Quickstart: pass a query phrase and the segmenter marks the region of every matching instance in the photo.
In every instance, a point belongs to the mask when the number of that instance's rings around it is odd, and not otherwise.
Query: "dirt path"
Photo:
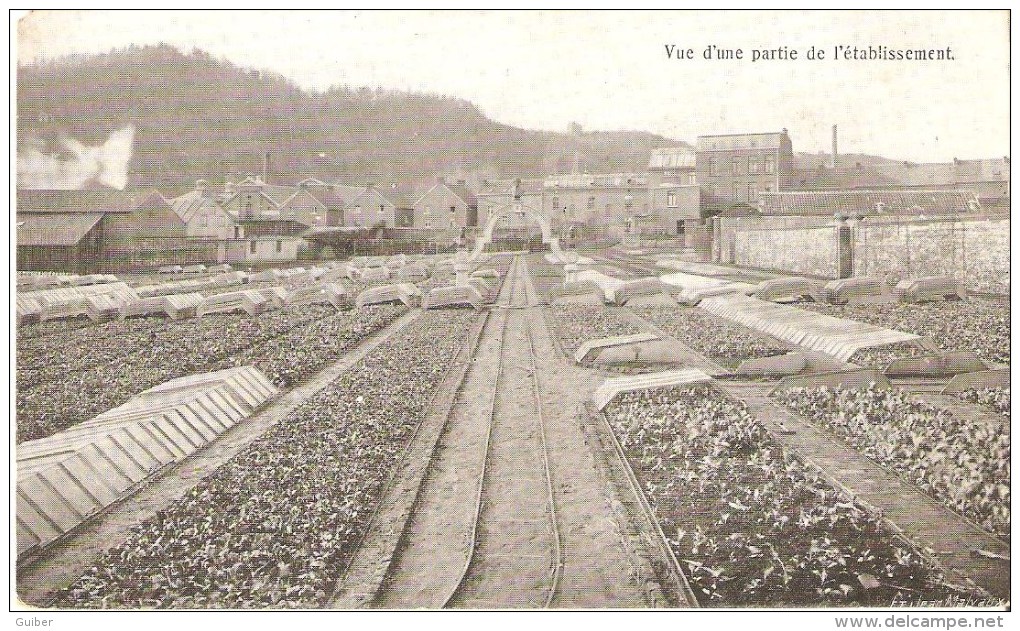
[[[521,313],[531,331],[542,399],[562,547],[563,564],[558,592],[552,606],[570,608],[620,608],[662,606],[666,604],[649,563],[634,552],[636,548],[631,526],[620,522],[626,520],[623,508],[596,457],[601,446],[588,437],[595,430],[584,427],[590,420],[585,409],[585,403],[602,380],[597,373],[573,365],[561,359],[539,308],[531,308]],[[528,281],[529,293],[535,294]]]
[[[527,271],[521,266],[512,285],[511,308],[508,312],[500,379],[492,421],[490,447],[476,537],[477,544],[471,566],[450,606],[466,608],[540,608],[545,606],[554,588],[554,569],[558,563],[556,534],[553,529],[554,511],[548,489],[543,431],[532,374],[535,368],[531,350],[529,324],[524,308],[528,303],[528,294],[524,279]]]
[[[598,382],[598,375],[562,360],[555,350],[528,276],[524,273],[515,303],[526,308],[498,309],[492,314],[423,484],[400,547],[395,555],[373,606],[399,608],[440,607],[455,588],[467,560],[485,436],[488,430],[488,406],[496,394],[487,481],[477,534],[477,547],[472,568],[451,605],[465,607],[506,608],[543,606],[551,588],[555,551],[532,372],[537,370],[562,551],[560,578],[552,607],[640,607],[665,604],[650,564],[634,552],[637,536],[601,465],[601,445],[592,444],[584,403]],[[504,372],[497,394],[492,391],[499,364]],[[505,318],[507,324],[502,355],[499,346]],[[506,305],[510,297],[504,293],[499,302]],[[510,291],[509,278],[503,290]]]

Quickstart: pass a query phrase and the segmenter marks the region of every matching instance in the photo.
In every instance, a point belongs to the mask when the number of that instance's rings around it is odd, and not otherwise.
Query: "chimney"
[[[208,188],[206,180],[202,179],[197,179],[195,186],[195,191],[200,193],[201,196],[204,197],[206,196]]]
[[[264,157],[262,173],[262,182],[268,184],[270,175],[270,152],[266,151]]]
[[[838,165],[837,129],[837,125],[832,125],[832,145],[831,168],[836,169]]]

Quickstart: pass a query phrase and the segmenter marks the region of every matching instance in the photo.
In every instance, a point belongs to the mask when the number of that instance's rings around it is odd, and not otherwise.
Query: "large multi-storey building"
[[[605,228],[622,228],[633,225],[648,214],[648,180],[644,175],[633,173],[610,174],[557,175],[546,179],[543,185],[542,208],[543,214],[549,218],[554,226],[577,224]]]
[[[792,144],[786,129],[779,132],[698,136],[696,148],[696,177],[703,197],[702,204],[708,214],[715,214],[735,205],[756,205],[762,192],[775,192],[787,189],[793,176],[794,166]]]

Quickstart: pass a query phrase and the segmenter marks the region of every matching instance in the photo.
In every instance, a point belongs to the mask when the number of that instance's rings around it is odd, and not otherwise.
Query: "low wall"
[[[939,275],[951,276],[963,279],[969,289],[985,292],[1008,294],[1010,277],[1009,258],[1009,237],[1010,221],[1007,215],[953,220],[913,219],[909,221],[878,222],[859,226],[854,232],[854,275],[871,275],[883,277],[891,284],[908,277]]]
[[[969,290],[1003,294],[1009,294],[1009,239],[1010,219],[1007,213],[931,218],[920,216],[893,216],[869,217],[853,228],[851,242],[854,276],[880,276],[893,285],[903,278],[936,275],[944,275],[963,279]],[[824,217],[724,217],[719,219],[718,237],[713,246],[713,260],[749,267],[831,278],[838,277],[839,252],[837,231],[833,219]]]

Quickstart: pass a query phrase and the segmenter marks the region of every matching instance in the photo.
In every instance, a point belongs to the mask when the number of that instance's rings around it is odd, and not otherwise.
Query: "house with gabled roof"
[[[472,227],[478,225],[478,198],[468,187],[462,179],[452,184],[440,176],[432,186],[413,203],[413,227],[428,229],[442,229]]]
[[[195,190],[170,200],[171,206],[184,223],[186,236],[192,239],[206,239],[227,240],[233,233],[234,220],[231,215],[221,206],[217,202],[214,194],[205,180],[197,180]]]
[[[279,206],[276,200],[266,192],[266,184],[253,176],[248,176],[241,181],[232,185],[230,190],[220,204],[226,211],[236,218],[245,220],[262,218],[273,219],[278,218]]]
[[[293,193],[282,202],[279,207],[279,215],[280,219],[295,221],[309,227],[328,225],[327,221],[328,207],[324,200],[326,196],[325,191],[315,196],[308,187],[300,186],[295,189]]]
[[[413,203],[409,201],[404,189],[398,186],[378,187],[373,183],[369,183],[344,206],[343,226],[372,228],[377,226],[388,227],[411,227],[413,223]]]

